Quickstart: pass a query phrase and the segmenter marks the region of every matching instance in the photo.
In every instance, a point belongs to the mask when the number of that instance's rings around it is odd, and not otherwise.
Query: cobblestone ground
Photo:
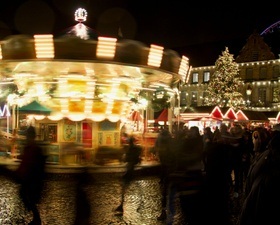
[[[123,216],[119,216],[115,215],[114,210],[120,203],[121,197],[121,173],[105,174],[91,174],[91,180],[85,190],[90,200],[91,208],[91,216],[90,220],[92,225],[121,225],[125,224],[134,225],[161,225],[166,224],[156,220],[161,212],[161,199],[159,181],[158,177],[153,175],[149,176],[138,176],[129,186],[125,195],[124,212]],[[69,225],[73,224],[75,216],[75,190],[76,180],[72,175],[60,174],[56,174],[48,177],[46,183],[40,208],[42,219],[44,225]],[[31,216],[24,208],[18,196],[18,185],[0,176],[0,225],[25,225],[31,220]],[[235,224],[240,204],[236,199],[233,203],[232,220],[233,224]],[[183,225],[180,209],[178,207],[176,218],[173,225]]]
[[[140,177],[135,179],[128,188],[125,196],[124,211],[123,216],[115,216],[114,209],[120,204],[121,188],[121,179],[120,174],[94,174],[91,181],[85,189],[90,200],[91,206],[91,224],[95,225],[118,224],[136,224],[158,225],[163,224],[156,220],[161,211],[160,192],[159,181],[157,177],[151,176]],[[43,224],[48,225],[69,225],[73,224],[75,213],[75,184],[76,180],[70,175],[55,175],[47,178],[43,199],[40,205],[40,210],[42,218]],[[19,225],[27,224],[31,220],[31,215],[26,212],[18,196],[18,185],[0,176],[1,187],[0,185],[0,225],[10,224]]]

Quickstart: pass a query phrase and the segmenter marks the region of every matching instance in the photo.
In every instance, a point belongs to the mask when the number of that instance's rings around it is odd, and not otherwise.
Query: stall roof
[[[168,121],[168,109],[163,109],[159,116],[155,119],[155,122],[163,121],[166,122]]]
[[[246,110],[242,110],[243,114],[247,117],[248,120],[253,121],[269,121],[268,117],[266,116],[264,112],[256,111]]]
[[[199,106],[197,107],[189,107],[186,109],[185,109],[184,113],[206,113],[210,114],[214,109],[217,106]]]
[[[263,113],[268,117],[268,118],[271,122],[276,123],[274,122],[279,123],[280,121],[280,111],[267,111]]]

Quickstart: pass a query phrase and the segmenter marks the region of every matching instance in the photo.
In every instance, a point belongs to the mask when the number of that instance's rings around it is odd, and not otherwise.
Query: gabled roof
[[[236,120],[237,118],[237,116],[235,112],[232,108],[230,108],[226,111],[227,112],[222,115],[224,115],[223,118],[225,119],[232,120]]]
[[[236,62],[238,63],[245,62],[263,61],[266,60],[272,60],[276,58],[274,54],[271,50],[270,48],[265,42],[260,34],[256,32],[255,32],[249,36],[246,43],[241,50],[239,54],[236,58]]]
[[[168,109],[163,109],[161,113],[158,117],[158,118],[155,119],[155,122],[163,121],[166,122],[168,121]]]

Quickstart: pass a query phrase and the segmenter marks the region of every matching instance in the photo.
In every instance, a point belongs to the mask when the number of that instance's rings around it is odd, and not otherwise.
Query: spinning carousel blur
[[[31,103],[35,100],[52,111],[47,115],[36,115],[36,113],[29,115],[34,121],[46,119],[53,121],[58,121],[64,118],[74,121],[90,120],[97,122],[108,120],[112,122],[129,123],[133,111],[143,110],[143,106],[138,106],[142,103],[139,93],[143,92],[153,93],[160,88],[169,93],[171,98],[176,91],[179,83],[185,81],[189,67],[188,57],[180,57],[177,52],[152,44],[148,46],[136,40],[120,39],[100,36],[96,33],[92,34],[92,30],[83,24],[88,14],[85,9],[79,8],[75,13],[75,20],[79,23],[63,36],[57,37],[51,34],[40,34],[32,36],[24,35],[11,35],[1,41],[0,62],[0,84],[2,92],[0,98],[7,102],[13,113],[12,123],[12,130],[18,127],[17,109]],[[150,109],[149,105],[145,105],[145,109]]]

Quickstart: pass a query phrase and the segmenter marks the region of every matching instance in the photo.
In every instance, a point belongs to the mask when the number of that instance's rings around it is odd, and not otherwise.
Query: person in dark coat
[[[43,150],[35,140],[36,136],[35,128],[32,126],[28,126],[26,133],[26,144],[23,150],[23,154],[21,158],[21,162],[15,173],[16,178],[20,186],[19,194],[27,210],[31,211],[33,215],[33,220],[28,224],[33,225],[41,225],[41,219],[39,211],[37,206],[40,202],[44,183],[45,173],[45,167],[46,157],[43,152]]]
[[[121,202],[119,206],[115,209],[115,212],[121,214],[123,213],[123,207],[125,195],[125,192],[130,183],[134,177],[134,174],[135,166],[141,162],[141,158],[142,148],[138,145],[136,144],[136,140],[137,141],[135,137],[131,136],[128,140],[128,146],[127,151],[125,155],[126,169],[125,173],[122,178],[123,178],[122,192],[121,195]]]
[[[87,186],[89,183],[91,179],[90,175],[87,169],[86,167],[82,173],[77,174],[76,193],[76,204],[75,208],[76,210],[74,224],[72,225],[90,225],[91,210],[91,206],[89,197],[86,190]]]
[[[205,220],[204,199],[204,195],[203,191],[204,181],[202,171],[204,167],[203,164],[203,136],[201,135],[197,126],[191,126],[186,138],[183,142],[183,145],[179,152],[177,156],[178,160],[178,165],[177,170],[181,172],[181,177],[177,177],[169,178],[174,182],[172,182],[179,197],[180,207],[183,217],[185,224],[196,225],[205,224]]]
[[[167,216],[167,199],[169,184],[169,176],[172,165],[173,164],[174,165],[175,164],[171,153],[171,147],[173,142],[171,133],[167,129],[163,129],[158,135],[158,136],[155,143],[156,154],[157,153],[160,163],[160,167],[161,167],[159,176],[160,178],[160,184],[162,196],[161,202],[162,206],[162,211],[158,218],[157,219],[161,221],[162,221],[166,220]]]
[[[239,217],[238,225],[261,225],[265,224],[269,225],[276,224],[280,224],[279,209],[278,205],[280,201],[280,134],[280,130],[275,130],[272,135],[271,139],[266,150],[262,153],[260,155],[257,160],[254,161],[250,168],[246,182],[245,191],[245,199],[243,204],[241,210]]]
[[[205,174],[204,203],[205,212],[204,217],[207,218],[209,224],[224,225],[229,225],[230,223],[229,198],[230,199],[231,173],[231,136],[226,125],[222,124],[220,129],[220,133],[212,143],[207,152],[206,159]]]

